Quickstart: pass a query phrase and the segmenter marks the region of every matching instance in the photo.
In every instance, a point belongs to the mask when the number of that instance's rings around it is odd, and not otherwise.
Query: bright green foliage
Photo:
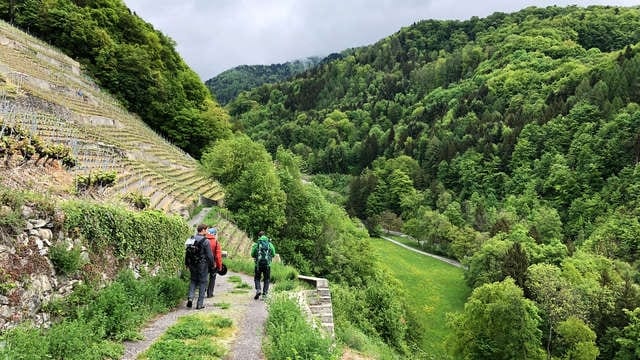
[[[640,357],[640,344],[637,339],[640,339],[640,308],[636,308],[632,311],[626,310],[625,313],[629,318],[629,324],[622,329],[621,336],[615,340],[620,344],[620,349],[616,355],[615,360],[628,360]]]
[[[596,334],[581,320],[573,316],[558,324],[557,331],[559,339],[558,338],[557,352],[561,354],[559,359],[566,360],[595,360],[600,352],[595,344]]]
[[[245,229],[251,234],[255,234],[262,229],[271,235],[285,223],[285,215],[284,211],[286,198],[285,194],[281,188],[280,180],[275,170],[271,157],[261,145],[244,136],[240,135],[226,140],[219,141],[204,153],[201,162],[206,171],[213,177],[221,181],[226,188],[226,207],[233,212],[239,226]]]
[[[83,359],[96,360],[121,358],[124,350],[121,340],[132,340],[138,338],[139,328],[148,320],[159,313],[163,313],[183,299],[187,285],[172,275],[160,274],[154,277],[144,276],[136,279],[131,271],[120,273],[114,282],[99,290],[95,285],[82,284],[75,287],[74,292],[64,299],[54,301],[46,305],[46,311],[52,314],[54,322],[51,328],[45,330],[26,327],[20,327],[5,331],[0,337],[4,344],[0,348],[0,355],[12,359],[38,360],[51,359]]]
[[[334,315],[334,322],[338,328],[354,326],[370,338],[382,340],[396,351],[402,354],[407,353],[409,336],[409,328],[413,326],[419,327],[422,325],[413,321],[409,322],[408,308],[404,304],[405,295],[399,283],[387,274],[380,273],[376,279],[378,283],[367,288],[353,287],[338,285],[332,287],[332,300]]]
[[[386,342],[401,352],[405,352],[406,340],[408,324],[404,320],[406,317],[406,309],[402,301],[403,295],[397,290],[401,287],[399,283],[386,274],[380,274],[376,280],[379,283],[387,284],[387,286],[375,285],[370,286],[363,291],[363,299],[367,306],[365,315],[375,329],[377,334]]]
[[[143,210],[149,207],[150,205],[150,199],[142,194],[142,193],[136,191],[134,192],[130,192],[126,194],[122,197],[125,201],[129,202],[133,207],[139,210]]]
[[[195,316],[190,316],[189,318],[183,319],[178,323],[167,330],[166,336],[177,339],[188,339],[195,338],[199,336],[210,336],[218,334],[218,328],[227,328],[232,325],[232,321],[228,319],[216,317],[209,319],[209,321],[205,321]],[[216,325],[216,327],[211,327],[211,325]]]
[[[534,264],[528,270],[526,288],[532,299],[536,301],[545,319],[545,330],[544,341],[549,357],[555,350],[553,346],[555,336],[554,332],[559,331],[558,327],[560,323],[566,320],[571,316],[584,318],[586,313],[585,305],[581,300],[575,288],[572,287],[567,280],[562,277],[560,268],[553,265],[545,264]]]
[[[312,360],[337,359],[338,355],[336,348],[332,347],[331,340],[328,336],[320,331],[319,327],[315,327],[309,324],[296,301],[285,296],[276,296],[269,304],[266,332],[267,337],[264,349],[267,359],[297,360],[308,359]]]
[[[30,160],[36,155],[35,164],[40,164],[44,165],[53,160],[60,160],[62,165],[68,168],[72,168],[77,164],[77,160],[72,154],[71,147],[63,144],[46,144],[37,136],[32,134],[27,130],[21,128],[8,123],[0,118],[1,131],[0,136],[0,153],[3,157],[5,166],[9,166],[12,158],[16,155],[20,155],[22,159],[23,164]]]
[[[640,259],[640,224],[637,217],[623,214],[616,214],[609,217],[595,228],[592,234],[585,242],[585,247],[598,254],[612,258],[618,258],[632,263]]]
[[[92,345],[99,341],[99,335],[93,332],[91,325],[80,320],[65,320],[50,329],[47,334],[48,344],[48,354],[54,359],[70,359],[74,360],[89,359],[93,359],[97,360],[102,358],[95,351]]]
[[[42,360],[47,359],[48,347],[48,338],[42,335],[42,330],[23,325],[8,331],[3,332],[0,336],[0,341],[5,345],[0,347],[0,357],[9,359],[22,360]]]
[[[215,146],[206,150],[202,157],[201,162],[205,170],[224,185],[234,182],[246,171],[248,166],[253,163],[258,162],[264,163],[271,162],[271,157],[259,143],[254,142],[246,136],[239,135],[232,138],[216,142]]]
[[[49,257],[56,270],[65,275],[71,275],[78,271],[83,264],[84,266],[81,256],[81,250],[79,247],[75,246],[70,249],[67,249],[67,244],[61,242],[50,247]]]
[[[538,310],[533,302],[524,298],[522,290],[514,284],[511,278],[504,281],[484,285],[475,289],[467,302],[463,313],[452,315],[450,321],[453,331],[448,340],[452,355],[467,359],[543,359],[544,355],[540,345],[540,335]]]
[[[601,358],[613,358],[618,349],[618,345],[615,340],[619,335],[619,330],[628,325],[630,319],[624,314],[624,309],[634,309],[640,305],[640,288],[632,277],[637,274],[629,264],[608,259],[602,256],[590,254],[583,251],[579,251],[573,256],[564,260],[561,266],[563,277],[568,280],[572,287],[580,295],[580,302],[587,308],[586,319],[596,334]]]
[[[80,175],[76,176],[75,181],[76,192],[82,192],[88,190],[93,187],[105,187],[112,186],[115,184],[117,176],[117,171],[99,171],[95,173],[90,173],[86,175]]]
[[[404,226],[404,231],[413,237],[422,242],[422,248],[428,251],[449,256],[453,254],[450,247],[452,243],[462,241],[462,237],[466,235],[461,230],[451,223],[446,216],[437,212],[422,207],[418,212],[416,217],[407,221]]]
[[[329,280],[359,287],[374,286],[377,284],[376,273],[376,257],[371,249],[371,244],[366,230],[351,220],[342,209],[334,205],[328,205],[326,214],[327,224],[322,235],[327,243],[328,250],[325,255],[326,267],[321,268],[320,274],[325,274]]]
[[[278,235],[278,251],[302,272],[321,273],[325,272],[328,267],[326,257],[330,250],[331,236],[325,235],[324,228],[331,222],[328,218],[329,205],[316,186],[302,184],[299,166],[300,159],[288,151],[280,150],[277,153],[277,170],[282,188],[286,195],[286,202],[285,213],[287,221],[285,226],[281,229]]]
[[[239,226],[246,229],[249,234],[256,234],[259,230],[264,230],[270,233],[279,228],[285,223],[284,206],[286,197],[280,186],[279,179],[271,162],[255,162],[247,165],[246,169],[236,181],[226,186],[226,197],[227,207],[235,213],[235,218]]]
[[[505,257],[512,247],[512,243],[498,238],[493,238],[484,243],[481,249],[472,256],[469,261],[469,267],[468,272],[464,275],[470,287],[475,288],[482,285],[503,280],[505,276],[503,272]]]
[[[117,256],[122,257],[136,255],[142,260],[152,264],[158,264],[167,269],[176,269],[182,266],[183,248],[183,240],[189,236],[190,230],[185,221],[177,216],[169,216],[156,210],[137,212],[129,211],[117,206],[94,204],[87,202],[71,201],[61,204],[65,215],[64,228],[68,230],[79,231],[88,245],[96,250],[108,248],[112,248]]]

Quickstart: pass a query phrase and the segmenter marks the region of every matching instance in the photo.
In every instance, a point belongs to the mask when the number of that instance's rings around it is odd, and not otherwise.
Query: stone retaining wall
[[[309,283],[315,286],[315,290],[304,291],[304,303],[308,312],[316,319],[332,338],[335,336],[334,327],[332,305],[328,279],[299,275],[298,279]]]

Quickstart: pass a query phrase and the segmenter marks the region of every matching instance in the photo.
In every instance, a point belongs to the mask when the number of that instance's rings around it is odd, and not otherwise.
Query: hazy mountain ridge
[[[220,104],[225,105],[243,91],[249,90],[266,83],[273,83],[285,80],[316,66],[324,61],[324,58],[314,56],[282,63],[266,65],[240,65],[230,69],[226,70],[212,78],[205,81],[205,84]]]

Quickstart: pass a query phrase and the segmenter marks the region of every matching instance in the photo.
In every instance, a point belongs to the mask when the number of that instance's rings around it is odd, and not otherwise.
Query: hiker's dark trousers
[[[268,294],[270,278],[270,266],[265,266],[261,267],[256,264],[254,271],[254,276],[255,288],[256,292],[260,292],[265,295]],[[260,286],[261,276],[263,280],[263,284],[262,291]]]
[[[210,270],[209,273],[209,279],[207,291],[207,297],[209,297],[213,296],[215,284],[217,273],[214,271]]]
[[[196,288],[198,291],[197,307],[202,307],[204,302],[205,294],[207,289],[208,275],[208,267],[206,262],[201,262],[190,269],[191,272],[190,277],[190,283],[188,297],[190,299],[194,299]]]

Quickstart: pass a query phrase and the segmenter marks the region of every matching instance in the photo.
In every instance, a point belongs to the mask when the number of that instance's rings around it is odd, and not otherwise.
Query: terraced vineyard
[[[0,21],[0,116],[6,124],[26,129],[50,143],[61,143],[71,147],[78,164],[72,171],[79,175],[99,171],[117,171],[117,182],[115,186],[107,189],[105,195],[114,197],[131,192],[139,192],[150,199],[151,207],[171,213],[187,216],[188,210],[203,199],[221,205],[225,197],[221,185],[202,174],[199,170],[197,161],[164,139],[152,130],[137,117],[129,113],[108,94],[104,92],[89,78],[83,74],[78,63],[50,46]]]

